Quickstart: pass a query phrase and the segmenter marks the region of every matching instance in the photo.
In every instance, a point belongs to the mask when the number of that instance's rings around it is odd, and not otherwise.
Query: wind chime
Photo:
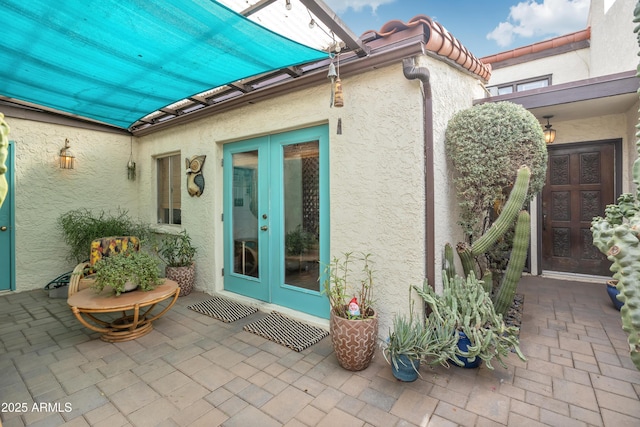
[[[341,80],[339,76],[339,59],[336,61],[338,64],[337,68],[333,61],[330,63],[329,68],[328,77],[331,81],[331,98],[330,107],[344,107],[344,100]]]
[[[130,155],[129,160],[127,164],[127,172],[128,180],[135,180],[136,176],[136,164],[133,160],[132,153],[132,139],[131,137],[130,144]]]
[[[339,59],[336,61],[338,64],[337,68],[332,59],[332,61],[329,66],[328,78],[330,79],[331,83],[331,94],[330,107],[344,107],[344,99],[341,80],[339,76]],[[338,118],[337,123],[337,133],[338,135],[342,134],[342,122],[341,118]]]

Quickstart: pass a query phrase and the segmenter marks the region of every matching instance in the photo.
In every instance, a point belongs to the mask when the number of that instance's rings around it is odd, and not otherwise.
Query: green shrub
[[[458,113],[448,122],[445,137],[445,147],[447,155],[456,171],[455,181],[458,198],[461,209],[460,223],[471,241],[483,234],[490,224],[490,216],[496,202],[504,199],[505,190],[512,186],[520,166],[527,165],[532,172],[526,202],[543,189],[546,177],[547,151],[541,126],[535,117],[522,106],[508,102],[480,104]]]
[[[96,214],[87,208],[72,210],[61,215],[57,220],[57,225],[63,236],[63,240],[69,247],[68,259],[78,263],[88,259],[90,251],[90,245],[93,240],[104,237],[115,236],[136,236],[141,242],[150,240],[154,238],[154,234],[150,226],[139,221],[132,219],[127,212],[119,209],[115,213],[102,211]]]

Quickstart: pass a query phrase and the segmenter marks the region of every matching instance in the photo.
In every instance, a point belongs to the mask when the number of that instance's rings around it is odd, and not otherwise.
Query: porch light
[[[553,115],[545,115],[547,116],[543,116],[543,118],[547,119],[547,123],[543,132],[544,132],[545,141],[548,145],[554,142],[556,134],[556,130],[552,129],[552,127],[549,122],[549,119],[553,117]]]
[[[60,150],[60,168],[65,169],[74,169],[74,165],[75,157],[70,149],[70,144],[68,139],[65,139],[65,147]]]
[[[291,2],[290,0],[286,0],[286,4],[285,6],[287,10],[291,10],[292,8]]]

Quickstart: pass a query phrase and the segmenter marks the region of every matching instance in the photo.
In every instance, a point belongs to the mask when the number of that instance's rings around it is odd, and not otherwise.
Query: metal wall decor
[[[206,155],[197,155],[190,158],[186,158],[187,190],[190,196],[195,196],[199,197],[202,195],[205,185],[204,177],[202,173],[202,168],[206,158]]]

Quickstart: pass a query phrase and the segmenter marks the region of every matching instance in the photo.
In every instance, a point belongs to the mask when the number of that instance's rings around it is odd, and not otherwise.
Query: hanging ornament
[[[335,79],[337,78],[337,74],[335,66],[333,62],[331,62],[329,66],[328,78],[330,79],[331,83],[331,92],[330,107],[332,107],[333,106],[335,93],[334,94],[335,84]]]
[[[344,100],[341,80],[338,76],[335,80],[334,85],[334,94],[335,92],[333,105],[336,107],[343,107],[344,105]]]
[[[130,145],[131,143],[130,151],[130,155],[129,160],[127,164],[127,174],[128,180],[135,180],[136,176],[136,164],[133,160],[132,153],[132,140],[131,138]]]

